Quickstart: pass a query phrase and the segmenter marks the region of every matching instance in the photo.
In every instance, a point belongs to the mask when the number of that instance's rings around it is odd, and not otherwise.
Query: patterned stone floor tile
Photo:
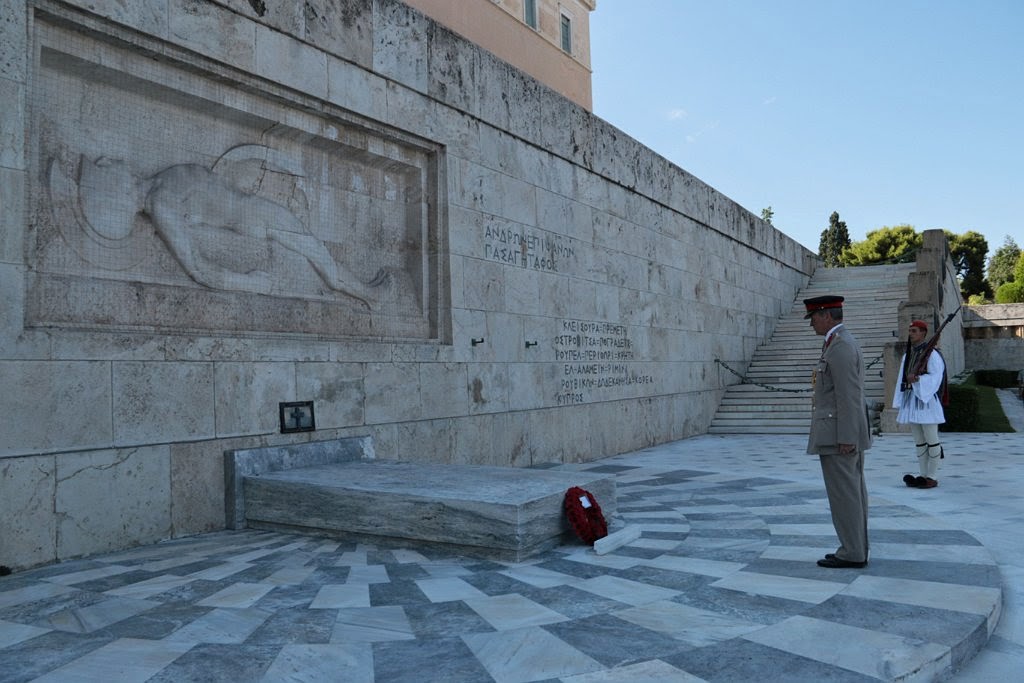
[[[0,621],[0,649],[3,649],[49,632],[51,629],[16,623]]]
[[[659,557],[643,563],[645,566],[674,571],[717,577],[724,577],[743,569],[744,563],[703,559],[698,557],[672,554],[673,555],[664,554]]]
[[[859,628],[804,616],[796,615],[784,621],[743,636],[747,640],[812,659],[881,680],[893,680],[903,672],[912,671],[922,678],[933,678],[950,665],[950,652],[947,646],[879,631]],[[842,643],[857,643],[856,647],[836,647]]]
[[[984,616],[942,609],[938,606],[924,607],[891,602],[880,599],[867,599],[841,594],[804,612],[803,616],[864,628],[945,645],[952,647],[960,643],[966,635],[979,630],[977,636],[987,638],[987,624]]]
[[[504,595],[470,599],[463,601],[498,630],[509,630],[558,622],[567,620],[567,617],[521,595],[515,594]]]
[[[229,608],[245,608],[253,605],[274,588],[270,584],[250,583],[241,582],[233,584],[202,600],[198,604],[202,606]]]
[[[160,603],[128,598],[115,597],[81,607],[64,610],[50,615],[46,620],[46,626],[55,630],[66,631],[77,633],[89,633],[119,622],[155,607]]]
[[[190,649],[191,645],[166,641],[155,641],[136,639],[118,639],[33,680],[37,683],[65,683],[72,680],[84,683],[99,683],[103,681],[146,681]]]
[[[613,600],[631,605],[641,605],[659,600],[667,600],[677,595],[679,591],[646,584],[614,576],[606,575],[585,580],[575,584],[576,588]]]
[[[376,606],[365,608],[346,608],[338,610],[336,623],[330,641],[336,643],[359,642],[374,642],[415,639],[411,626],[403,608],[398,606]]]
[[[531,565],[520,566],[501,570],[501,574],[538,588],[547,588],[567,584],[575,581],[576,577],[559,572],[548,570],[538,566]]]
[[[546,588],[535,588],[527,586],[521,591],[522,595],[550,609],[571,619],[578,619],[609,612],[627,606],[620,602],[587,592],[571,585]]]
[[[499,633],[473,634],[462,637],[466,643],[497,683],[521,683],[559,678],[570,675],[601,670],[603,665],[545,630],[540,628],[523,628]]]
[[[245,641],[246,644],[263,645],[310,644],[316,645],[330,643],[338,617],[334,610],[316,610],[297,608],[277,610],[253,631]]]
[[[766,646],[740,638],[663,657],[664,661],[678,669],[709,683],[734,683],[738,681],[754,681],[761,683],[827,682],[832,683],[877,683],[881,679],[845,669],[772,647]]]
[[[189,643],[235,644],[244,642],[250,635],[270,617],[272,613],[256,608],[245,609],[214,609],[201,616],[166,636],[167,640]]]
[[[340,585],[327,585],[319,587],[316,596],[310,605],[310,609],[326,609],[350,607],[370,607],[369,585],[363,584],[342,584]]]
[[[474,683],[494,683],[494,679],[464,640],[464,638],[452,637],[441,639],[423,639],[395,642],[378,642],[373,645],[375,683],[423,683],[428,680]]]
[[[545,630],[609,668],[651,659],[689,649],[688,645],[658,630],[647,628],[613,614],[597,614],[587,618],[543,626]]]
[[[283,649],[279,646],[205,643],[195,645],[154,676],[148,679],[146,683],[181,683],[185,681],[260,681]],[[301,676],[283,677],[276,680],[303,680]]]
[[[764,595],[815,604],[822,602],[846,588],[848,584],[835,581],[807,579],[798,577],[744,571],[732,574],[713,583],[714,587],[732,590],[750,594]],[[848,580],[855,578],[851,576]]]
[[[475,611],[463,602],[454,600],[453,602],[410,606],[405,608],[407,618],[416,637],[437,639],[449,637],[453,634],[480,633],[492,632],[497,630]]]
[[[618,523],[641,526],[639,539],[600,555],[581,543],[568,543],[520,563],[451,556],[418,547],[398,548],[256,530],[218,532],[44,567],[0,578],[0,683],[46,680],[255,681],[515,681],[581,683],[616,681],[771,681],[1010,680],[1024,665],[1024,535],[1024,479],[1012,464],[1024,445],[1017,435],[943,435],[947,451],[940,487],[923,493],[901,484],[912,447],[905,435],[884,435],[870,451],[865,465],[871,500],[871,563],[862,570],[822,570],[814,561],[836,547],[819,468],[797,437],[697,437],[589,463],[546,467],[606,472],[618,478]]]
[[[852,582],[844,594],[853,597],[862,597],[925,607],[934,607],[941,606],[943,609],[987,616],[991,613],[993,605],[998,603],[1000,589],[996,587],[961,585],[954,588],[947,582],[920,581],[896,578],[869,576],[861,576]]]
[[[434,578],[417,580],[415,583],[431,602],[445,602],[473,598],[486,597],[486,594],[460,578],[456,577],[449,578]]]
[[[348,683],[374,683],[373,666],[373,653],[370,645],[353,643],[325,645],[309,644],[297,644],[285,645],[280,651],[263,676],[263,680],[272,681],[344,681]]]
[[[712,611],[691,607],[668,599],[614,612],[616,617],[650,630],[665,634],[692,647],[700,647],[728,640],[761,629],[762,625],[719,614]]]
[[[606,670],[571,676],[561,678],[562,683],[622,683],[627,681],[631,683],[702,683],[703,679],[693,676],[674,667],[661,660],[654,659],[643,662],[612,668]]]

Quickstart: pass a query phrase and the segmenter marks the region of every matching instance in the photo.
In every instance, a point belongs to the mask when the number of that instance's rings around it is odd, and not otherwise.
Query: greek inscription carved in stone
[[[559,272],[559,264],[576,256],[571,238],[546,233],[540,234],[531,231],[497,227],[488,224],[484,229],[484,258],[513,266],[551,272]]]
[[[564,361],[555,398],[559,405],[582,403],[594,397],[594,391],[606,395],[609,391],[636,385],[651,384],[655,381],[651,375],[635,372],[628,362],[634,360],[634,353],[627,326],[612,323],[575,320],[561,320],[559,333],[554,340],[556,360]]]

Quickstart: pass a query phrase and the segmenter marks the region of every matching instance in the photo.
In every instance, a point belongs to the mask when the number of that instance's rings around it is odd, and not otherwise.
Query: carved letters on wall
[[[287,333],[319,336],[439,339],[439,221],[436,214],[440,149],[395,131],[358,125],[338,113],[316,114],[188,70],[42,22],[37,23],[38,63],[32,100],[36,166],[32,191],[32,234],[27,245],[30,268],[26,322],[33,326],[243,334]]]

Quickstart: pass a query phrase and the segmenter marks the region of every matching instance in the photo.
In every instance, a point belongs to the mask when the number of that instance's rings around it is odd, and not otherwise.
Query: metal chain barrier
[[[758,382],[752,381],[732,368],[727,363],[716,358],[714,362],[729,371],[741,380],[741,384],[746,384],[760,387],[769,391],[796,393],[805,393],[813,391],[813,387],[797,389],[777,387]],[[882,360],[884,354],[880,354],[865,367],[865,372],[877,363]]]
[[[720,365],[733,374],[740,378],[742,384],[748,384],[760,387],[770,391],[798,393],[805,393],[813,391],[813,388],[809,388],[795,389],[776,387],[761,383],[752,381],[739,373],[723,361],[716,358],[715,363]]]

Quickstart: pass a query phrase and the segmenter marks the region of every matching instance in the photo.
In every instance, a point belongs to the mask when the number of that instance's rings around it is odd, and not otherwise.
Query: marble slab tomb
[[[614,478],[591,473],[470,465],[450,465],[373,459],[372,442],[368,437],[226,452],[228,528],[256,528],[295,531],[382,543],[411,544],[472,556],[516,562],[575,538],[562,511],[566,489],[578,485],[590,491],[599,502],[609,524],[616,510]]]

